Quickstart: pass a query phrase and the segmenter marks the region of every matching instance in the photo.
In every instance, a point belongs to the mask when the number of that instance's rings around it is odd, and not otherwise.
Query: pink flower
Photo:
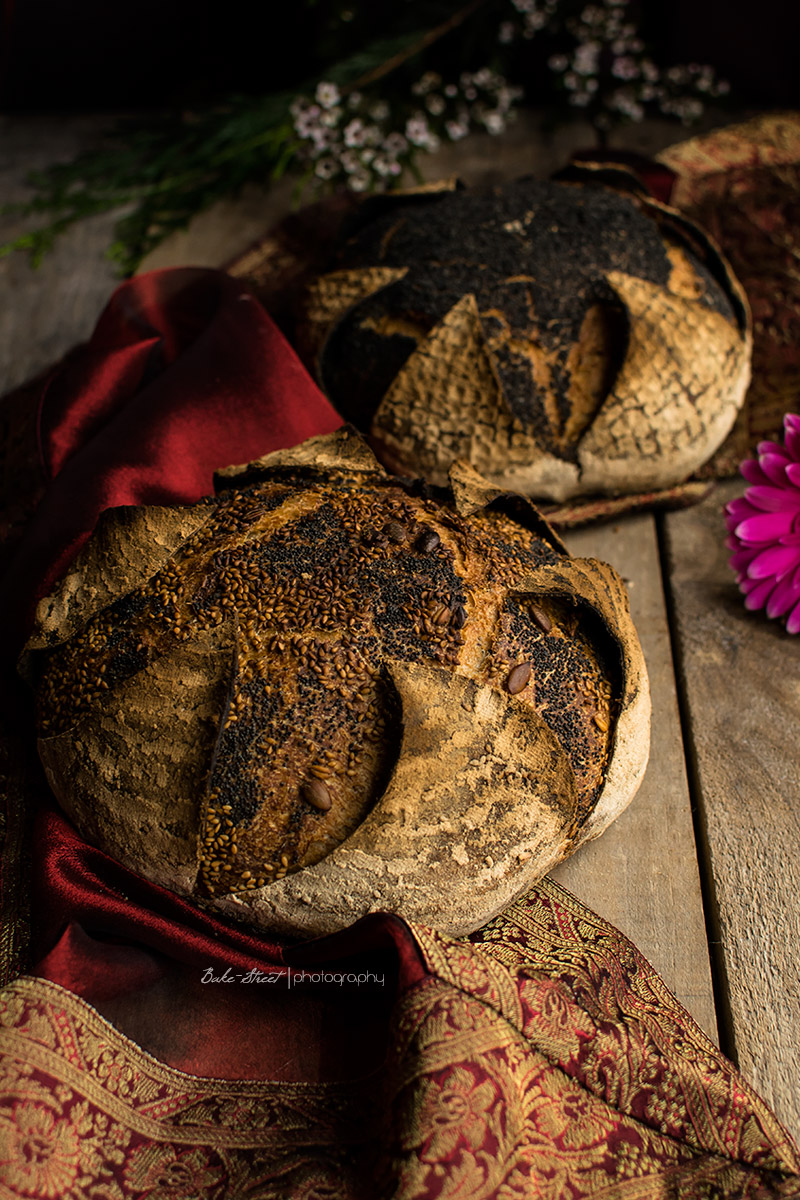
[[[749,611],[765,608],[769,618],[785,618],[787,631],[792,634],[800,632],[800,415],[788,414],[784,417],[785,436],[784,445],[765,441],[758,445],[758,460],[750,459],[741,464],[741,473],[750,485],[743,496],[726,505],[726,525],[730,534],[725,544],[733,551],[730,561]]]

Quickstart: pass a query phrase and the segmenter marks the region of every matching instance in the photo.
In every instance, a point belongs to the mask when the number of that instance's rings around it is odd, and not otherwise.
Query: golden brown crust
[[[744,293],[713,241],[682,215],[643,195],[623,194],[608,186],[518,181],[487,194],[457,193],[410,207],[388,202],[373,221],[367,220],[341,248],[338,268],[314,280],[298,322],[298,338],[314,344],[307,358],[338,408],[370,434],[383,462],[400,473],[421,474],[441,485],[453,460],[460,457],[500,486],[559,501],[581,494],[661,489],[684,479],[713,453],[733,424],[750,379],[751,325]]]
[[[478,735],[485,756],[507,743],[507,760],[492,770],[493,786],[509,791],[533,760],[549,754],[546,778],[559,777],[557,803],[551,782],[529,802],[551,815],[524,836],[535,840],[538,867],[562,858],[601,800],[619,716],[628,702],[631,653],[619,646],[636,635],[608,613],[625,606],[619,581],[586,564],[574,570],[556,538],[531,506],[497,495],[464,467],[454,480],[458,506],[385,476],[347,431],[323,440],[318,453],[279,454],[239,471],[247,486],[231,487],[203,511],[203,521],[145,583],[138,580],[99,612],[86,603],[91,577],[52,601],[66,612],[67,639],[43,654],[38,699],[42,758],[56,793],[84,833],[117,857],[180,891],[215,897],[277,888],[285,876],[323,868],[337,846],[353,847],[386,819],[391,798],[415,786],[436,796],[437,751],[412,733],[410,703],[422,730],[431,718],[444,746],[451,737],[464,780],[489,769],[475,766],[472,743]],[[456,733],[467,718],[456,702],[459,687],[469,710],[494,714],[467,745]],[[402,758],[413,751],[419,761],[410,776]],[[624,804],[633,795],[624,778],[618,790]],[[448,801],[464,811],[464,788]]]

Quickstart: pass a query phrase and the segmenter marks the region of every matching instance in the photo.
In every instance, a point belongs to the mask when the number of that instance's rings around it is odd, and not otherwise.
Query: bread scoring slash
[[[751,329],[745,294],[719,249],[697,224],[646,195],[627,173],[585,169],[574,182],[513,181],[488,190],[428,190],[366,199],[324,271],[311,280],[297,309],[297,347],[338,409],[371,437],[381,460],[390,468],[445,483],[451,461],[462,458],[497,485],[556,502],[585,494],[647,491],[678,484],[708,460],[730,431],[750,381]]]
[[[649,740],[649,700],[645,668],[621,581],[605,563],[572,558],[530,502],[490,486],[465,463],[452,467],[448,491],[386,474],[355,430],[347,428],[220,474],[218,496],[187,507],[111,509],[57,590],[40,605],[38,627],[23,656],[23,670],[36,687],[40,757],[55,794],[84,837],[154,882],[265,929],[305,935],[335,930],[371,909],[387,909],[455,933],[465,933],[486,921],[583,841],[601,832],[635,794],[646,764]]]

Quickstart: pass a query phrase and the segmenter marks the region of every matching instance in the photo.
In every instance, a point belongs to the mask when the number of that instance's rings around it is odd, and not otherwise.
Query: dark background
[[[0,108],[6,112],[43,111],[99,111],[201,102],[232,91],[261,93],[301,83],[337,49],[337,39],[354,32],[356,22],[370,35],[383,32],[387,24],[428,27],[432,10],[438,20],[459,10],[461,3],[416,3],[412,0],[351,0],[311,0],[210,2],[206,0],[13,0],[0,0]],[[737,103],[768,107],[800,105],[800,0],[638,0],[644,27],[659,62],[709,62],[730,82]],[[481,15],[501,17],[514,14],[507,0],[493,0]],[[342,23],[341,14],[350,11],[352,20]],[[530,86],[531,99],[537,100],[535,82]],[[486,41],[477,50],[486,58]]]

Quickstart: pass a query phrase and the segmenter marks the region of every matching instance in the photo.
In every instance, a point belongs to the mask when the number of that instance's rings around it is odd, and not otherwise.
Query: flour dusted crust
[[[465,191],[367,202],[361,224],[340,249],[331,269],[309,285],[299,321],[299,345],[337,407],[371,436],[380,458],[392,468],[444,483],[452,460],[463,459],[501,486],[558,502],[579,494],[663,488],[682,480],[709,458],[731,429],[750,379],[751,332],[744,293],[717,248],[697,226],[654,200],[606,186],[521,180],[482,194]]]
[[[40,606],[38,630],[27,650],[26,671],[36,680],[41,759],[55,793],[84,836],[154,881],[266,928],[305,934],[335,929],[373,908],[386,908],[460,934],[484,922],[587,838],[598,834],[633,797],[647,760],[649,709],[646,674],[622,585],[610,566],[572,558],[529,502],[502,494],[464,464],[454,466],[447,495],[387,476],[356,433],[346,429],[222,474],[219,498],[190,507],[112,511],[58,590]]]

